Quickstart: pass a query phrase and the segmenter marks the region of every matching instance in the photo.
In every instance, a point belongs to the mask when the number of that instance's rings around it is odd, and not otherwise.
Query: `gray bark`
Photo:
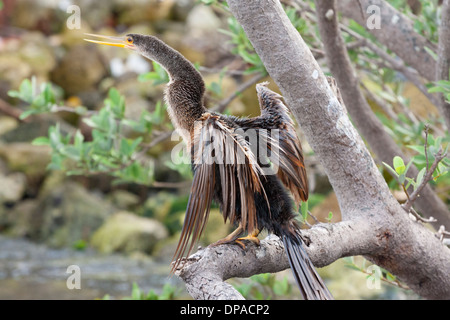
[[[420,75],[430,81],[435,80],[436,63],[424,48],[427,47],[435,51],[435,45],[421,35],[417,34],[414,30],[412,21],[394,8],[386,1],[381,0],[339,0],[337,3],[339,11],[345,16],[354,20],[362,26],[366,27],[367,31],[376,37],[378,41],[384,45],[398,56],[406,63],[418,71]],[[367,28],[368,18],[374,14],[368,9],[370,5],[375,5],[380,8],[381,18],[381,24],[379,29],[376,28],[372,29]]]
[[[442,4],[441,24],[439,30],[438,59],[437,63],[436,76],[436,80],[449,80],[450,66],[450,0],[444,0]],[[440,93],[439,100],[437,107],[441,115],[443,116],[448,130],[450,130],[450,104],[446,101],[444,96]]]
[[[215,247],[209,247],[201,249],[186,260],[184,265],[175,273],[185,281],[188,293],[196,300],[239,300],[243,299],[242,295],[224,280],[236,277],[247,277],[262,273],[275,273],[289,268],[289,263],[281,240],[276,235],[270,235],[261,241],[259,246],[250,243],[244,251],[239,245],[222,245]],[[355,255],[361,252],[369,252],[376,247],[369,242],[361,241],[357,239],[371,239],[366,235],[371,234],[375,237],[374,230],[367,221],[347,221],[334,224],[321,224],[303,232],[303,235],[311,244],[306,248],[311,259],[316,266],[326,266],[341,257]],[[342,247],[339,243],[348,243]]]
[[[430,299],[450,299],[450,251],[422,224],[412,221],[393,197],[363,142],[348,118],[345,109],[339,102],[306,44],[290,22],[279,2],[275,0],[227,0],[230,10],[242,26],[273,80],[278,86],[315,153],[323,165],[339,201],[344,222],[317,226],[302,233],[309,241],[308,253],[316,266],[324,266],[343,256],[361,254],[394,274],[420,295]],[[189,292],[195,292],[194,298],[232,298],[232,293],[221,296],[215,288],[228,277],[246,277],[254,273],[275,271],[271,265],[287,268],[285,255],[281,248],[281,243],[273,244],[271,237],[259,248],[250,246],[244,251],[231,245],[209,248],[200,251],[189,258],[184,268],[176,272],[187,282]],[[235,290],[224,284],[219,290]]]
[[[383,162],[390,164],[395,156],[399,156],[403,158],[406,163],[410,161],[385,130],[383,125],[373,112],[361,91],[359,85],[359,81],[355,74],[348,55],[347,49],[341,36],[336,14],[329,18],[324,15],[330,10],[335,11],[335,1],[327,0],[329,1],[316,1],[316,6],[319,28],[327,60],[327,64],[331,72],[336,79],[344,101],[355,125],[360,133],[366,140],[378,159]],[[444,202],[437,196],[428,184],[421,193],[422,197],[418,198],[415,205],[420,212],[427,218],[432,217],[437,218],[436,229],[441,225],[445,225],[446,229],[450,229],[450,214]],[[419,171],[413,164],[408,171],[408,177],[416,178]]]

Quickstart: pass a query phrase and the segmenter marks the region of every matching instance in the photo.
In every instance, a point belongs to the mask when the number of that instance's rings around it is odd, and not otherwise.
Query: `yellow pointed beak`
[[[120,47],[125,48],[134,49],[134,45],[132,43],[128,43],[125,39],[124,37],[119,37],[109,36],[99,35],[95,34],[85,33],[85,35],[92,37],[102,38],[110,41],[103,41],[88,39],[82,39],[84,40],[93,43],[106,45]]]

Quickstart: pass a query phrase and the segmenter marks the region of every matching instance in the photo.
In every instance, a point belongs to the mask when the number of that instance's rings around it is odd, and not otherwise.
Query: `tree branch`
[[[413,22],[407,17],[391,6],[386,0],[341,0],[337,2],[339,11],[345,16],[354,20],[369,32],[376,37],[376,39],[403,60],[404,62],[418,71],[420,75],[430,81],[435,80],[436,63],[430,55],[426,52],[425,47],[429,48],[436,52],[435,45],[419,34],[414,31]],[[380,8],[381,20],[380,28],[368,29],[367,24],[368,18],[374,14],[368,9],[372,4]],[[354,1],[358,1],[361,6],[362,10],[355,10]]]
[[[373,112],[359,87],[359,81],[353,69],[343,40],[341,34],[336,14],[330,19],[326,17],[326,13],[330,10],[335,11],[334,1],[328,1],[325,6],[321,1],[316,1],[316,7],[320,34],[323,42],[327,60],[327,64],[331,72],[336,79],[346,106],[356,126],[361,134],[366,140],[378,159],[383,162],[390,163],[395,156],[399,156],[409,163],[408,158],[389,135],[381,122]],[[434,192],[428,184],[423,189],[422,197],[416,201],[416,205],[423,215],[427,217],[433,216],[448,228],[450,227],[450,213],[444,203]],[[416,177],[419,171],[413,164],[408,172],[408,177]]]
[[[251,86],[255,84],[266,76],[266,74],[258,73],[247,81],[243,83],[237,88],[233,94],[226,98],[221,101],[210,110],[215,111],[220,113],[223,112],[226,108],[231,102],[233,100],[243,92]]]
[[[442,9],[441,24],[439,28],[438,59],[436,69],[436,80],[449,80],[450,66],[450,0],[444,0],[441,7]],[[438,98],[439,100],[436,105],[440,113],[443,117],[445,121],[448,130],[450,130],[450,104],[446,102],[445,98],[443,94],[439,94]]]
[[[22,112],[20,109],[16,108],[15,108],[8,103],[2,99],[0,99],[0,112],[12,117],[22,122],[29,122],[29,119],[20,119],[20,116]]]
[[[261,241],[259,247],[250,242],[245,251],[238,245],[223,245],[201,249],[196,253],[190,256],[175,273],[186,283],[187,292],[195,299],[206,300],[238,300],[243,299],[242,295],[225,281],[235,277],[247,277],[261,273],[275,273],[289,268],[289,263],[281,240],[274,235],[270,235]],[[302,236],[308,240],[307,250],[311,259],[316,266],[324,266],[329,264],[341,257],[346,256],[370,253],[380,248],[374,244],[375,235],[372,227],[365,221],[347,221],[334,224],[319,224],[310,229],[302,230]]]
[[[435,105],[437,105],[438,101],[434,95],[428,92],[428,90],[417,71],[414,69],[405,65],[403,61],[394,57],[389,54],[384,50],[352,30],[347,27],[343,25],[339,27],[363,43],[361,45],[365,46],[381,58],[382,58],[383,62],[387,62],[388,67],[401,73],[412,83],[416,86],[429,101]]]
[[[430,168],[427,167],[426,172],[421,183],[420,184],[412,194],[408,196],[408,200],[407,201],[403,206],[403,207],[408,213],[411,209],[413,204],[418,198],[420,194],[427,184],[427,183],[433,179],[432,175],[435,170],[436,170],[437,166],[441,160],[442,160],[446,157],[446,153],[443,153],[443,151],[441,147],[435,155],[435,159],[432,164]],[[425,148],[425,152],[427,152],[426,150]]]

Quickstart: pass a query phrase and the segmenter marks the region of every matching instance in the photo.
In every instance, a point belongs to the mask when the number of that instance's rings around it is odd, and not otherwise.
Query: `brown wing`
[[[260,180],[260,169],[252,152],[245,140],[217,116],[206,113],[197,124],[194,130],[194,146],[191,151],[194,170],[192,186],[180,239],[174,254],[172,272],[180,266],[182,256],[189,255],[201,235],[208,219],[213,194],[216,183],[220,184],[222,192],[222,212],[225,220],[235,221],[235,208],[237,199],[240,199],[241,215],[241,223],[250,233],[257,228],[256,209],[254,199],[254,192],[265,193]]]
[[[288,109],[281,100],[281,96],[267,88],[267,82],[256,85],[261,111],[261,118],[266,119],[265,123],[269,123],[272,129],[278,129],[278,137],[272,139],[268,138],[269,148],[279,154],[279,168],[277,175],[282,182],[291,192],[295,200],[297,205],[302,201],[306,201],[308,197],[308,186],[302,148],[296,132]]]

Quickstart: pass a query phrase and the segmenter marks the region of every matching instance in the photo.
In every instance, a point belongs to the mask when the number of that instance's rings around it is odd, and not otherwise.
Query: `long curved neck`
[[[190,62],[177,51],[158,39],[152,36],[147,36],[146,46],[141,50],[141,54],[150,59],[160,64],[168,73],[171,80],[165,92],[165,100],[168,105],[170,117],[176,129],[185,137],[186,136],[179,131],[184,130],[191,132],[194,126],[194,122],[199,119],[206,109],[203,105],[203,97],[205,90],[204,82],[201,75]]]

